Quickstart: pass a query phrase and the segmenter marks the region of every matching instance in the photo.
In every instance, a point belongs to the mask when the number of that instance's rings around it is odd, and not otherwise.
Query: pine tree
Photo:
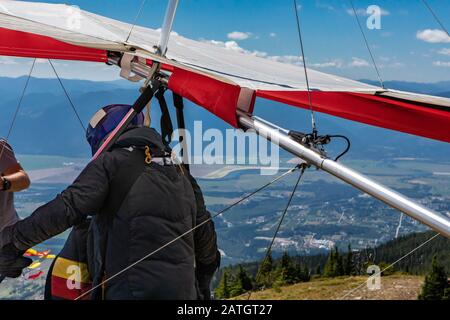
[[[242,266],[243,265],[238,265],[238,269],[236,274],[228,276],[229,297],[233,297],[238,296],[252,289],[253,288],[252,281],[246,271]]]
[[[350,243],[348,246],[348,250],[347,255],[345,262],[345,274],[348,275],[354,275],[356,274],[356,270],[355,263],[352,250]]]
[[[236,276],[239,280],[241,284],[244,291],[248,291],[252,289],[253,285],[252,286],[252,281],[246,270],[241,266],[243,265],[239,265],[238,270],[237,276]]]
[[[216,290],[215,291],[215,297],[218,299],[225,299],[230,298],[230,273],[228,269],[224,269],[222,277]]]
[[[444,290],[444,296],[443,296],[442,300],[450,301],[450,287],[448,287],[448,288]]]
[[[258,276],[257,274],[256,284],[258,288],[269,288],[271,287],[274,280],[273,275],[274,274],[272,274],[274,270],[273,261],[271,253],[269,253],[269,254],[265,260],[264,259],[260,268]]]
[[[315,272],[315,275],[320,277],[321,275],[322,277],[322,272],[320,264],[318,264]]]
[[[236,275],[231,278],[231,279],[229,287],[230,297],[236,297],[246,292],[244,291],[241,279]]]
[[[281,267],[282,269],[286,269],[291,263],[291,258],[287,252],[285,251],[282,256],[281,261]]]
[[[449,292],[449,286],[446,272],[444,267],[439,264],[436,256],[434,256],[432,262],[431,272],[425,277],[425,281],[422,287],[422,290],[419,296],[419,300],[439,300],[446,299]]]
[[[335,247],[335,259],[336,263],[335,268],[335,276],[341,276],[345,274],[345,272],[343,258],[339,253],[338,249],[339,248]]]
[[[345,274],[345,270],[343,258],[339,253],[339,251],[337,247],[334,248],[334,249],[330,251],[330,254],[328,259],[324,268],[324,276],[327,277],[334,277],[341,276]]]
[[[298,274],[295,266],[291,258],[287,252],[284,252],[284,253],[281,259],[280,271],[283,284],[293,284],[297,282],[298,280]]]
[[[297,263],[294,265],[295,277],[295,282],[302,282],[304,277],[304,271],[301,263]]]
[[[331,250],[327,261],[325,265],[323,275],[326,277],[335,277],[336,264],[334,250]]]
[[[297,268],[299,273],[298,272],[299,278],[298,276],[298,281],[302,282],[306,282],[310,281],[311,278],[310,271],[306,265],[303,269],[300,263]]]
[[[281,292],[281,287],[285,285],[286,284],[285,279],[285,275],[281,267],[281,265],[274,270],[272,270],[272,278],[273,280],[270,287],[274,289],[277,292]]]

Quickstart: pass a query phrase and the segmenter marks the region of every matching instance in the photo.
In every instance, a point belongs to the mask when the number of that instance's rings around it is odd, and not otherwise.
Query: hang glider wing
[[[139,61],[150,65],[154,61],[162,62],[164,71],[170,72],[169,89],[205,108],[232,125],[237,126],[237,109],[252,113],[256,97],[277,101],[298,107],[309,109],[308,95],[302,67],[278,62],[276,57],[259,57],[235,46],[217,42],[194,41],[175,34],[171,35],[166,58],[161,58],[154,54],[160,33],[156,30],[136,26],[128,40],[127,39],[132,25],[64,5],[0,0],[0,55],[102,62],[107,62],[111,52],[125,52],[136,56]],[[443,141],[450,142],[450,99],[389,90],[309,69],[310,85],[312,89],[312,103],[316,111],[367,124]]]

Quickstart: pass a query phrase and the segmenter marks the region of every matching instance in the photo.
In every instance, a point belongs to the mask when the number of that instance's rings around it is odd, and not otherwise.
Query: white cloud
[[[417,39],[427,42],[432,43],[450,43],[450,37],[444,31],[437,29],[427,29],[423,30],[419,30],[416,35]]]
[[[278,62],[301,66],[303,65],[303,59],[301,56],[293,55],[271,56],[266,52],[254,50],[252,51],[240,47],[236,41],[226,41],[226,42],[214,40],[208,40],[200,39],[200,41],[224,48],[225,49],[266,59]],[[311,63],[307,66],[318,68],[357,68],[366,67],[370,66],[369,62],[361,58],[353,57],[351,61],[347,62],[340,59],[335,59],[328,61],[320,63]],[[399,67],[399,65],[390,64],[393,67]]]
[[[9,57],[0,57],[0,64],[7,65],[14,65],[19,63],[16,60],[16,59]]]
[[[301,56],[289,55],[285,55],[283,56],[267,56],[268,59],[271,60],[279,62],[291,64],[296,65],[303,65],[303,60]]]
[[[37,64],[48,64],[48,59],[41,58],[37,58],[35,62]]]
[[[316,7],[319,8],[328,10],[333,11],[335,11],[335,8],[331,5],[327,3],[323,3],[322,1],[318,0],[316,0]]]
[[[352,62],[350,62],[348,66],[351,67],[358,67],[356,68],[363,67],[367,67],[371,65],[365,60],[361,58],[353,57],[352,58]]]
[[[265,52],[254,50],[253,51],[247,50],[239,46],[239,44],[235,41],[226,41],[226,42],[214,40],[207,40],[201,39],[199,40],[205,43],[208,43],[233,51],[245,54],[249,54],[255,56],[265,58],[269,55]]]
[[[369,16],[369,13],[367,13],[367,9],[361,8],[357,8],[359,9],[355,9],[356,12],[358,16]],[[390,15],[390,13],[389,11],[382,8],[380,8],[381,10],[381,16],[386,16]],[[354,12],[352,8],[350,8],[346,10],[347,14],[354,16]]]
[[[394,68],[402,68],[406,66],[404,63],[400,62],[395,62],[391,64],[390,63],[389,67]]]
[[[249,39],[252,35],[252,33],[248,32],[234,31],[227,34],[228,39],[233,40],[244,40]]]
[[[384,64],[380,64],[379,67],[383,69],[395,69],[402,68],[406,66],[404,63],[400,62],[391,62],[393,63]]]
[[[450,48],[443,48],[442,50],[441,48],[438,52],[438,54],[445,55],[446,55],[450,56]]]
[[[450,61],[446,62],[440,61],[434,61],[433,64],[434,66],[441,67],[450,67]]]
[[[382,8],[381,9],[381,14],[382,16],[386,16],[390,15],[390,12],[389,11]]]
[[[172,30],[170,34],[172,36],[179,36],[179,33],[175,31]],[[158,32],[161,32],[161,28],[159,28],[155,30]]]
[[[369,67],[371,65],[367,61],[361,58],[355,57],[353,57],[351,61],[345,61],[341,59],[335,59],[323,62],[309,64],[309,66],[313,67],[314,68],[336,68],[340,69],[355,68]],[[401,67],[400,63],[392,63],[388,65],[385,65],[389,67],[394,67],[396,68]]]
[[[201,39],[199,40],[205,43],[209,43],[226,49],[245,54],[247,54],[262,58],[265,58],[274,61],[291,64],[298,65],[302,65],[302,61],[303,61],[301,56],[290,55],[278,56],[271,56],[266,52],[255,50],[251,51],[243,48],[239,46],[239,44],[235,41],[226,41],[226,42],[214,40],[207,40]]]
[[[321,63],[315,63],[311,64],[312,67],[319,68],[343,68],[344,66],[344,64],[342,60],[339,59],[335,59],[333,60]]]
[[[275,37],[278,35],[274,32],[270,32],[272,33],[269,33],[269,37]]]

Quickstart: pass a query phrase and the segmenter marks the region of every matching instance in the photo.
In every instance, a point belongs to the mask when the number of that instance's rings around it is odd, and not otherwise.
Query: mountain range
[[[19,154],[39,154],[89,157],[89,149],[84,138],[85,134],[60,85],[56,79],[31,78],[9,140]],[[450,153],[448,144],[366,125],[317,113],[317,124],[321,134],[343,134],[349,137],[352,142],[352,149],[349,155],[359,158],[408,157],[448,157]],[[118,103],[132,104],[138,95],[138,85],[122,80],[106,82],[96,82],[84,80],[62,80],[85,127],[93,114],[102,106]],[[255,114],[286,128],[306,132],[310,132],[311,124],[309,111],[258,98],[256,105]],[[27,77],[11,78],[0,77],[0,136],[6,136],[10,126]],[[391,88],[435,95],[449,96],[450,81],[435,83],[417,83],[397,81],[386,82],[386,86]],[[225,130],[229,126],[205,110],[186,101],[186,121],[188,129],[192,129],[194,120],[203,120],[203,129],[214,128]],[[159,119],[160,114],[157,104],[152,104],[152,119]],[[345,145],[337,141],[330,149],[331,153],[340,151]],[[167,93],[165,98],[171,106],[171,96]],[[159,121],[154,120],[155,128],[159,129]],[[171,108],[173,122],[176,118]],[[368,83],[373,83],[368,80],[361,80]]]
[[[450,81],[444,81],[433,83],[408,82],[404,81],[385,81],[384,84],[386,88],[423,94],[433,95],[437,96],[450,97]],[[379,85],[379,82],[371,80],[363,79],[359,81],[369,84],[374,85]]]

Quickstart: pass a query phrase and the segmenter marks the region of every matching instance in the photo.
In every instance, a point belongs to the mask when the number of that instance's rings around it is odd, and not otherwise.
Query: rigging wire
[[[299,184],[302,178],[307,167],[308,166],[304,164],[300,166],[302,167],[302,168],[298,178],[294,187],[291,193],[290,197],[276,228],[275,232],[267,249],[266,252],[265,256],[258,270],[257,274],[255,278],[255,283],[257,284],[261,275],[261,272],[262,268],[266,262],[272,251],[272,248],[274,244],[276,238],[278,234],[285,217],[292,201],[293,197],[295,194]],[[247,300],[250,300],[253,290],[250,290],[248,294]]]
[[[294,8],[296,19],[297,28],[300,46],[301,50],[301,54],[303,65],[303,66],[307,88],[308,97],[310,108],[312,125],[313,135],[315,138],[317,135],[317,131],[316,120],[312,102],[312,97],[311,90],[309,82],[308,72],[306,64],[306,60],[304,51],[304,47],[301,29],[300,23],[300,19],[298,11],[297,1],[295,0],[294,1]]]
[[[125,42],[129,42],[128,41],[134,29],[141,14],[146,2],[146,0],[142,0],[140,7],[138,11],[137,15],[136,15],[131,28],[127,37],[125,41]]]
[[[32,61],[32,65],[28,74],[26,82],[23,89],[12,120],[6,137],[5,138],[5,143],[2,147],[1,151],[0,152],[0,159],[2,158],[4,151],[5,148],[13,129],[18,115],[22,105],[23,100],[31,78],[36,62],[36,58]]]
[[[380,84],[383,89],[386,89],[380,72],[377,65],[373,54],[366,36],[360,21],[358,17],[358,15],[354,5],[353,0],[349,0],[356,20],[359,27],[361,33],[364,39],[365,44],[370,55],[373,65],[378,77]]]
[[[68,100],[70,105],[80,124],[84,131],[85,133],[86,131],[86,129],[76,108],[65,87],[54,66],[51,60],[49,59],[48,58],[49,63],[55,74],[60,84],[60,85],[64,92]]]
[[[382,270],[369,276],[367,280],[360,285],[346,293],[346,294],[339,298],[339,300],[343,300],[344,299],[354,292],[361,288],[366,284],[368,280],[381,275],[382,273],[391,268],[398,263],[412,254],[416,251],[430,242],[439,236],[440,236],[440,233],[438,233],[433,236],[420,245],[401,257],[397,260]]]
[[[81,299],[93,291],[120,275],[149,258],[155,254],[179,240],[197,229],[203,225],[211,221],[215,218],[221,215],[227,211],[251,197],[266,188],[293,172],[299,169],[299,166],[297,165],[284,173],[250,193],[238,200],[234,202],[228,206],[204,221],[168,242],[153,251],[131,264],[109,277],[104,280],[99,284],[93,287],[76,298],[75,300]]]
[[[434,18],[441,27],[447,34],[450,38],[450,35],[447,28],[445,27],[443,23],[439,18],[435,12],[426,0],[422,0],[423,3],[428,9]]]

